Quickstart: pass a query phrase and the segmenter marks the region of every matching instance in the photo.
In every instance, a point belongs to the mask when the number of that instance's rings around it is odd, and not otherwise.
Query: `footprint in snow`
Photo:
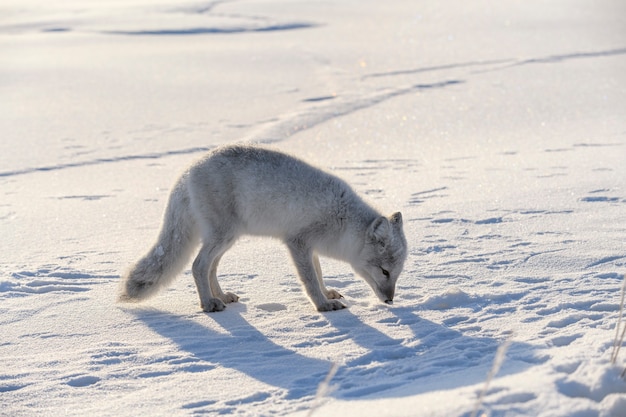
[[[287,310],[287,306],[283,304],[279,303],[268,303],[264,304],[261,304],[256,306],[256,308],[269,312],[275,312]]]
[[[67,385],[78,388],[82,387],[86,387],[97,383],[100,381],[100,377],[86,375],[85,376],[81,376],[76,378],[71,379],[67,381]]]

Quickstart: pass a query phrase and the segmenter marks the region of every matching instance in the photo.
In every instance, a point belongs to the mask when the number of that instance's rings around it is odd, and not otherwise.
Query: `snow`
[[[610,364],[626,262],[626,9],[622,1],[472,2],[243,0],[239,1],[109,0],[39,2],[27,0],[0,4],[0,254],[0,415],[214,415],[471,416],[486,385],[478,416],[626,416],[625,350]],[[349,309],[322,314],[315,311],[300,287],[286,250],[276,241],[258,238],[243,238],[223,259],[219,273],[222,287],[242,297],[221,313],[202,314],[189,268],[172,286],[144,304],[115,304],[119,275],[154,243],[170,187],[183,169],[215,145],[251,140],[297,155],[341,177],[385,213],[402,210],[410,250],[392,307],[379,302],[365,283],[341,262],[321,260],[327,286],[342,292]],[[493,380],[486,381],[500,347],[510,343]]]

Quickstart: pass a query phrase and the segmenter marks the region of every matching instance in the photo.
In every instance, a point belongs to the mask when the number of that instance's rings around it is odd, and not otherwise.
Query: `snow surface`
[[[124,415],[471,416],[499,346],[509,343],[500,370],[487,387],[478,415],[503,416],[626,416],[626,382],[618,376],[626,366],[626,350],[610,363],[626,260],[626,7],[624,1],[366,1],[256,0],[252,1],[112,0],[18,1],[0,3],[0,414],[10,416],[57,415]],[[119,275],[155,240],[169,189],[181,170],[216,145],[244,140],[264,143],[304,158],[340,176],[385,213],[402,210],[410,252],[393,307],[381,304],[346,264],[322,260],[327,284],[344,294],[348,310],[318,314],[302,292],[285,249],[273,240],[244,238],[225,256],[220,269],[222,287],[242,297],[222,313],[202,314],[189,270],[157,297],[135,307],[114,303]]]

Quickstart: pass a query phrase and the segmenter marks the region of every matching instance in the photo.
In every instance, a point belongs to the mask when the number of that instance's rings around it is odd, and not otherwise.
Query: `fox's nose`
[[[393,304],[393,300],[391,299],[387,299],[386,301],[385,299],[385,303],[389,305],[392,305]]]

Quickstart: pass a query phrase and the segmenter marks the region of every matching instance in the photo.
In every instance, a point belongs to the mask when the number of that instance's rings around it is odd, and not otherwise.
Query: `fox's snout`
[[[379,298],[385,303],[389,305],[392,305],[395,292],[395,286],[393,287],[379,288]]]

